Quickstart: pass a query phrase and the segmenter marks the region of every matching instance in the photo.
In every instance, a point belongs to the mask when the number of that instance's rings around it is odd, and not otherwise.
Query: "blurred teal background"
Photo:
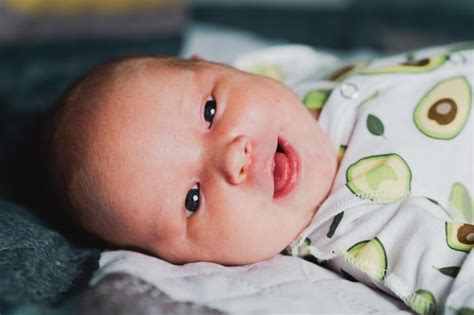
[[[210,21],[218,24],[229,25],[258,32],[273,38],[283,38],[312,45],[342,49],[352,49],[358,47],[369,47],[384,51],[400,51],[449,42],[474,39],[474,0],[395,0],[391,1],[381,0],[315,0],[277,1],[251,1],[243,0],[237,1],[225,0],[221,1],[193,0],[193,19]]]

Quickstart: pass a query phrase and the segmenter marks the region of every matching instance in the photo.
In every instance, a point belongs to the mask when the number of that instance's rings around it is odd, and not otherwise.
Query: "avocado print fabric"
[[[474,309],[474,260],[473,157],[473,116],[474,50],[454,49],[450,46],[432,48],[370,61],[365,60],[349,65],[334,61],[318,68],[314,66],[317,57],[291,56],[291,51],[273,48],[269,59],[264,52],[240,63],[244,70],[267,69],[258,73],[279,79],[293,89],[310,111],[315,111],[322,127],[338,155],[339,167],[331,193],[321,205],[311,224],[286,250],[292,255],[301,256],[398,297],[418,313],[433,313],[454,314],[467,309]],[[309,70],[295,80],[293,68],[286,63],[303,65],[306,59],[309,69],[315,69],[313,77]]]

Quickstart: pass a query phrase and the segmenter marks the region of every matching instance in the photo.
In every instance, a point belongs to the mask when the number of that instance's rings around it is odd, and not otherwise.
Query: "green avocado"
[[[402,157],[394,153],[389,154],[371,156],[360,159],[349,167],[346,172],[346,185],[354,194],[363,199],[370,199],[379,203],[390,203],[408,195],[411,189],[411,171],[409,167]]]
[[[341,67],[336,70],[325,77],[325,80],[339,82],[341,82],[350,76],[360,72],[360,71],[368,66],[369,62],[370,61],[363,61],[353,64],[348,64]]]
[[[372,278],[381,281],[384,279],[386,273],[387,267],[387,258],[385,250],[383,245],[377,237],[373,239],[359,242],[350,247],[347,251],[350,255],[356,259],[354,263],[354,267],[363,271],[368,274]]]
[[[320,90],[315,89],[308,92],[305,96],[303,100],[305,107],[309,109],[320,110],[322,109],[330,93],[330,91]]]
[[[446,222],[445,225],[446,236],[446,240],[447,244],[451,249],[459,251],[468,252],[474,247],[474,225],[468,224],[459,223],[451,222]]]
[[[426,72],[434,69],[443,64],[447,59],[447,55],[441,55],[437,56],[433,56],[429,58],[424,58],[416,60],[412,60],[399,64],[391,65],[378,68],[361,72],[361,74],[368,75],[374,74],[393,73],[415,73]]]
[[[250,72],[254,74],[271,78],[277,80],[282,81],[284,77],[282,72],[277,66],[273,65],[261,64],[263,65],[258,65],[248,70]]]
[[[434,296],[430,291],[423,289],[418,289],[412,296],[410,300],[410,305],[414,311],[415,310],[418,314],[433,314],[435,311],[436,305],[436,301]]]
[[[449,201],[449,207],[450,213],[455,221],[468,223],[473,224],[474,222],[474,206],[469,193],[463,184],[459,183],[454,183],[452,187],[450,196]]]
[[[469,117],[469,113],[471,108],[471,90],[468,82],[465,77],[459,76],[442,81],[436,84],[418,103],[414,111],[413,117],[415,124],[420,131],[427,136],[432,138],[444,140],[452,139],[460,133]]]

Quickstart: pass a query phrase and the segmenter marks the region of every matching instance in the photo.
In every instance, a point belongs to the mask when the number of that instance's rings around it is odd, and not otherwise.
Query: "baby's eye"
[[[207,100],[205,105],[204,112],[204,117],[207,122],[209,122],[209,124],[208,128],[210,129],[212,125],[213,119],[216,112],[216,101],[212,98]]]
[[[185,203],[186,213],[186,217],[190,217],[194,212],[198,210],[200,203],[200,186],[198,182],[197,184],[192,187],[188,192],[186,196]]]

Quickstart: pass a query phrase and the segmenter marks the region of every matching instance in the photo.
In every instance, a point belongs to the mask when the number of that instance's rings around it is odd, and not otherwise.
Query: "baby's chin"
[[[226,266],[239,266],[257,263],[271,258],[279,254],[282,251],[280,251],[270,255],[259,255],[255,256],[245,255],[241,255],[233,257],[208,256],[204,257],[197,256],[193,257],[181,258],[171,258],[169,259],[155,255],[155,256],[171,263],[179,265],[183,265],[189,263],[203,262],[207,262],[214,263]]]
[[[173,248],[159,248],[147,250],[146,253],[173,264],[180,265],[198,262],[209,262],[229,266],[235,266],[251,264],[263,261],[271,258],[279,254],[284,251],[288,244],[285,244],[281,246],[266,247],[264,242],[260,242],[260,245],[246,250],[240,247],[237,247],[233,250],[228,248],[227,246],[222,248],[202,248],[196,251],[192,250],[186,251],[180,251]]]

